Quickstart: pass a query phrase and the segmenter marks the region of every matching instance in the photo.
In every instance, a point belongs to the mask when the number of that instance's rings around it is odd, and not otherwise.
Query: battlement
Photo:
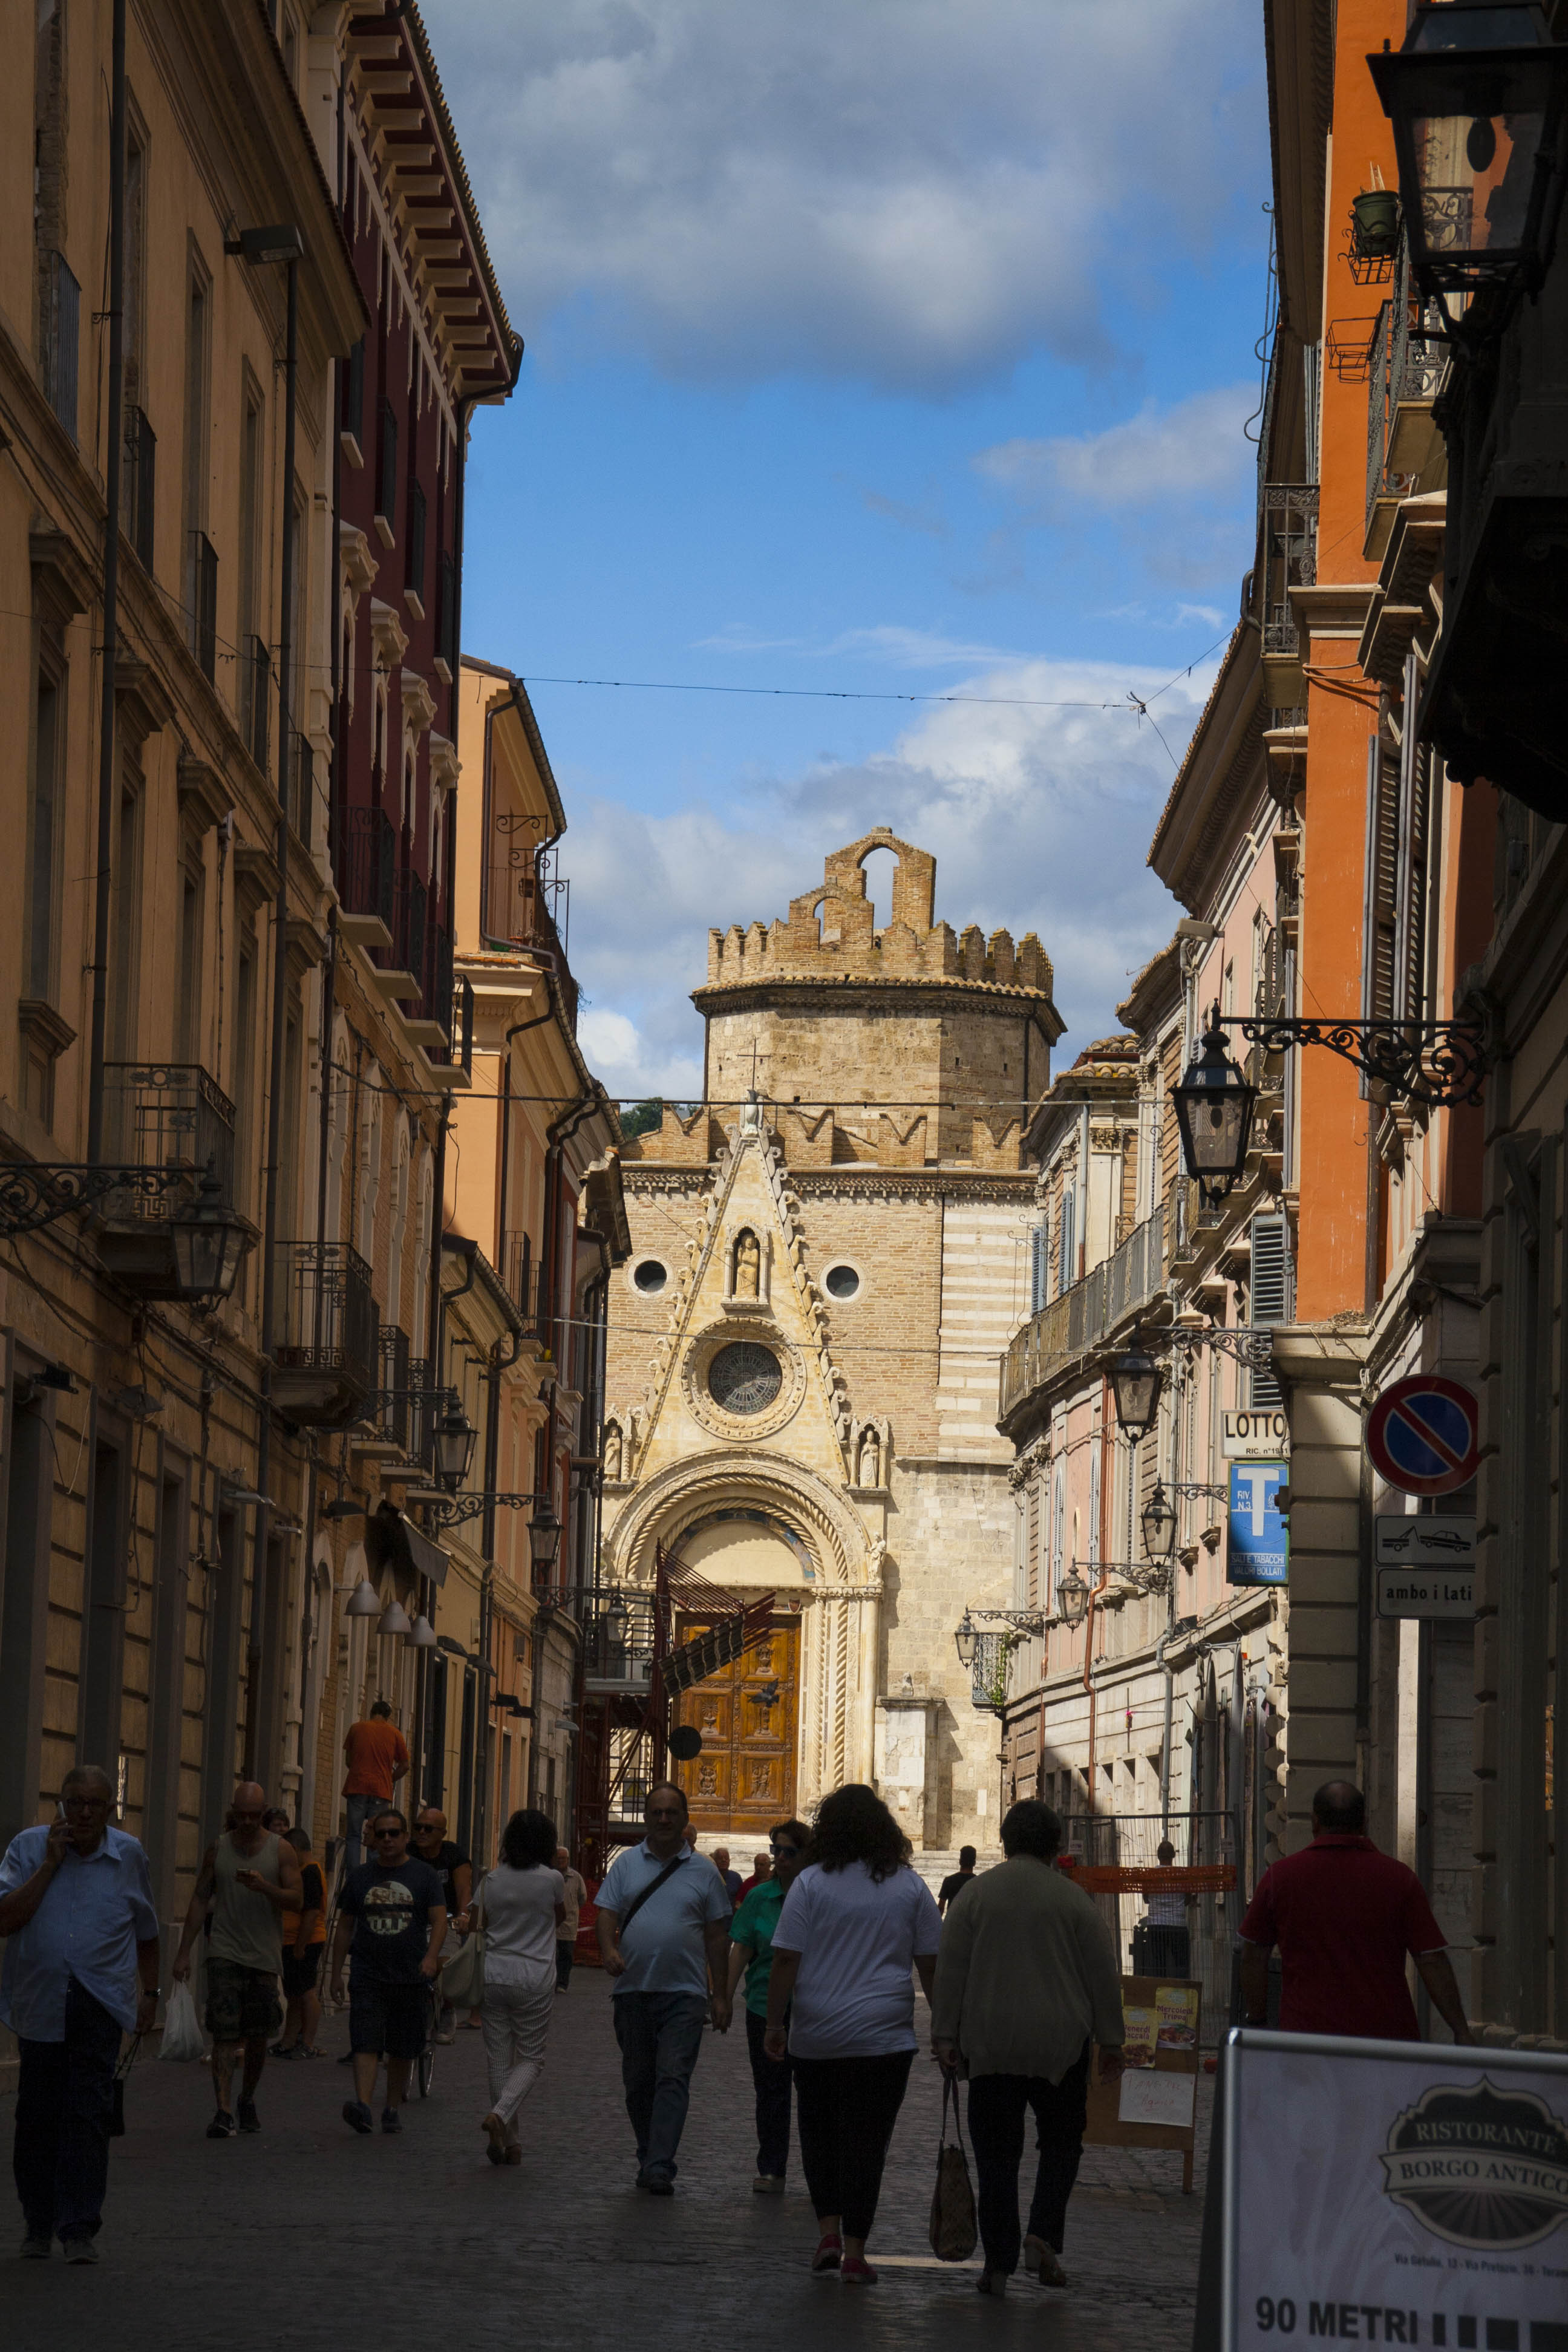
[[[958,935],[948,923],[933,921],[935,857],[879,827],[858,841],[827,856],[822,886],[791,901],[787,919],[709,932],[708,987],[786,980],[947,981],[1014,989],[1049,999],[1053,982],[1052,963],[1032,931],[1017,943],[1005,929],[985,937],[973,923]],[[879,847],[897,856],[890,920],[879,932],[867,888],[864,859]]]

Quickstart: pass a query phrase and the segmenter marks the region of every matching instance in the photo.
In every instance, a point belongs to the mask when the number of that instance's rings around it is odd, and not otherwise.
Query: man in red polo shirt
[[[1305,1850],[1273,1864],[1265,1874],[1240,1925],[1243,2017],[1249,2025],[1266,2022],[1269,1949],[1279,1946],[1283,1979],[1279,2025],[1284,2031],[1415,2042],[1421,2033],[1405,1975],[1405,1955],[1411,1955],[1432,2001],[1459,2043],[1472,2040],[1442,1933],[1415,1873],[1377,1849],[1364,1833],[1365,1801],[1349,1781],[1332,1781],[1317,1790],[1312,1803],[1313,1841]]]

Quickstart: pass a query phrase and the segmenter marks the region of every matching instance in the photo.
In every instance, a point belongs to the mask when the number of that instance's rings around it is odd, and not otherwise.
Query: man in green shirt
[[[769,1832],[773,1875],[757,1883],[740,1903],[731,1926],[729,1987],[731,2001],[743,1970],[745,1975],[744,2012],[755,2093],[758,2151],[754,2194],[783,2193],[789,2147],[791,2072],[790,2061],[769,2058],[763,2047],[773,1955],[772,1941],[787,1889],[799,1870],[810,1833],[799,1821],[790,1820],[775,1824]]]

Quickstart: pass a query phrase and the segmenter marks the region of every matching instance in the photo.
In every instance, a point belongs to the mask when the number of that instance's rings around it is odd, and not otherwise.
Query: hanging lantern
[[[1221,1026],[1217,1001],[1211,1009],[1210,1024],[1202,1039],[1203,1055],[1190,1063],[1182,1083],[1172,1089],[1185,1167],[1211,1202],[1224,1198],[1244,1172],[1257,1092],[1228,1055],[1229,1035]]]
[[[1173,1555],[1176,1528],[1176,1512],[1161,1482],[1157,1482],[1152,1495],[1142,1507],[1141,1520],[1145,1556],[1153,1563],[1168,1563]]]
[[[1163,1376],[1158,1361],[1140,1349],[1118,1356],[1111,1364],[1110,1375],[1120,1425],[1135,1444],[1155,1420]]]
[[[962,1664],[966,1671],[972,1668],[979,1638],[978,1631],[973,1625],[967,1607],[954,1635],[955,1647]]]

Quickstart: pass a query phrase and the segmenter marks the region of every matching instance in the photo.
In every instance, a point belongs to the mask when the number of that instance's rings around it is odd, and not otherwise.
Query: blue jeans
[[[113,2077],[121,2049],[121,2028],[107,2010],[72,1978],[67,1988],[64,2041],[57,2043],[22,2039],[14,2142],[14,2172],[28,2234],[41,2238],[94,2237],[99,2231],[107,2184]]]
[[[395,1808],[395,1801],[363,1794],[351,1794],[345,1799],[347,1868],[356,1868],[364,1859],[363,1841],[365,1822],[382,1811]]]
[[[611,2003],[620,2051],[626,2111],[636,2137],[639,2169],[673,2178],[677,2170],[676,2157],[688,2111],[689,2080],[700,2054],[709,2003],[704,1996],[687,1992],[616,1992]]]

